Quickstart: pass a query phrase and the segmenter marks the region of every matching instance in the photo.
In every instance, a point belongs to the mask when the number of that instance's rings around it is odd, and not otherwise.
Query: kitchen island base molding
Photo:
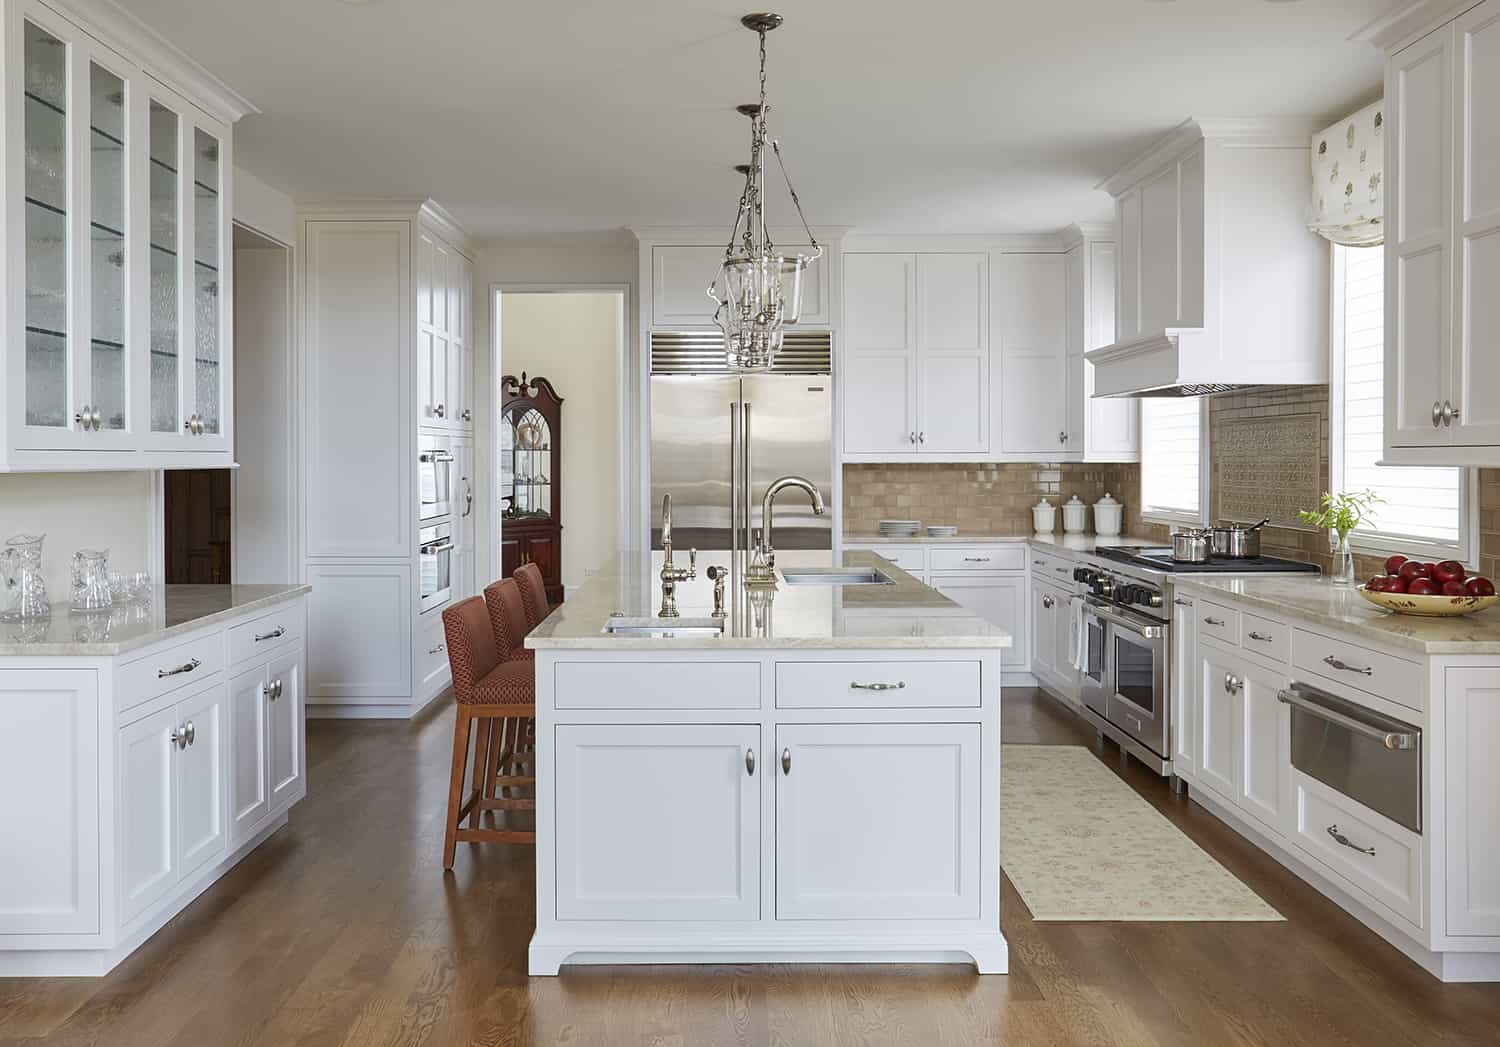
[[[795,943],[779,936],[773,941],[753,938],[694,942],[687,936],[674,936],[670,942],[632,938],[605,945],[596,937],[585,944],[534,936],[529,950],[528,973],[533,976],[558,976],[565,965],[680,964],[973,964],[981,975],[1008,974],[1008,943],[1001,933],[947,939],[930,937],[881,939],[862,937],[855,943],[845,936],[812,937]]]

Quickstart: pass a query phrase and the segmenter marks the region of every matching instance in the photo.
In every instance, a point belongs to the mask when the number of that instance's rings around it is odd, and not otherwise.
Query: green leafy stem
[[[1320,510],[1298,510],[1298,519],[1304,523],[1337,532],[1341,542],[1370,515],[1375,504],[1384,501],[1372,489],[1358,492],[1323,493]]]

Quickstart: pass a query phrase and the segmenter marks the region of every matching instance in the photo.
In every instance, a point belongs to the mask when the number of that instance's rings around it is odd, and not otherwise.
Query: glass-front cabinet
[[[2,470],[169,466],[171,452],[229,453],[232,351],[226,296],[230,216],[226,207],[230,127],[169,91],[155,78],[38,0],[2,0],[5,109],[3,171],[5,233],[4,365]],[[216,464],[198,454],[182,465]]]

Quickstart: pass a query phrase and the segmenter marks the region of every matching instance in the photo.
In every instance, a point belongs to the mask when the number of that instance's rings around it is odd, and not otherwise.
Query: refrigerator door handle
[[[730,584],[731,598],[738,602],[740,565],[740,514],[741,510],[740,491],[740,403],[733,400],[730,404],[730,467],[731,519],[730,534],[731,548],[730,559],[731,579]]]

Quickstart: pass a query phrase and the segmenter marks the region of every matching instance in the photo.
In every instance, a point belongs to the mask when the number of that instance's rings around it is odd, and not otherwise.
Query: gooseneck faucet
[[[664,554],[664,561],[660,572],[662,599],[658,617],[673,618],[680,616],[676,606],[675,593],[678,582],[696,579],[696,548],[689,550],[690,561],[687,569],[681,569],[674,567],[672,535],[672,500],[670,492],[663,496],[661,537]]]
[[[747,584],[774,584],[775,551],[773,541],[773,511],[775,498],[783,490],[793,486],[809,494],[814,514],[821,516],[825,511],[824,501],[820,491],[815,484],[801,476],[789,475],[777,479],[768,486],[762,501],[762,519],[759,539],[757,543],[752,562],[747,570]]]

